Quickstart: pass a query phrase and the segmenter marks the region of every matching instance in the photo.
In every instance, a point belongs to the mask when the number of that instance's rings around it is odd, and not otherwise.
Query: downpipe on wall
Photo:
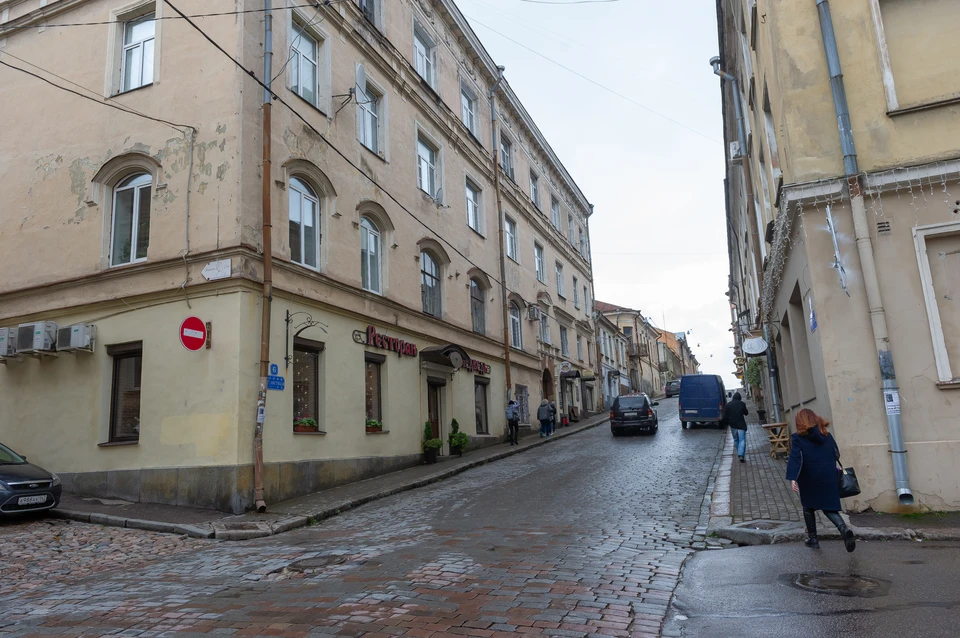
[[[882,392],[887,414],[888,431],[898,499],[901,505],[913,505],[915,500],[910,488],[905,445],[899,408],[899,389],[896,376],[872,242],[868,224],[853,135],[834,29],[828,0],[816,0],[838,126],[844,158],[844,165],[850,197],[857,246],[862,268],[867,299],[882,381]]]

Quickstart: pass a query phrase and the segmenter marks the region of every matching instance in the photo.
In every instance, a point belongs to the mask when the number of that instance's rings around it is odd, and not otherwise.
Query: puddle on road
[[[780,580],[795,588],[815,593],[852,597],[878,597],[887,595],[892,582],[886,580],[854,575],[847,575],[835,574],[827,572],[816,571],[810,572],[781,575]]]

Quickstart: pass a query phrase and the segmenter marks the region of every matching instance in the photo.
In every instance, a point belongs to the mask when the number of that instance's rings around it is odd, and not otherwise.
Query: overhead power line
[[[695,134],[715,143],[722,144],[722,142],[681,122],[655,110],[640,102],[585,75],[555,60],[506,35],[470,16],[466,16],[471,22],[477,24],[549,62],[612,94],[617,96],[659,117]]]
[[[269,92],[272,98],[284,106],[326,144],[353,169],[373,184],[403,211],[421,226],[446,245],[465,261],[482,272],[491,280],[508,292],[522,296],[482,268],[473,261],[451,242],[429,226],[403,204],[389,191],[365,172],[350,159],[296,109],[278,95],[259,78],[252,70],[247,68],[228,52],[199,26],[183,13],[169,0],[162,0],[182,17],[212,45],[265,90]],[[559,323],[556,317],[545,314]]]
[[[50,80],[28,70],[8,63],[0,60],[0,65],[25,74],[56,88],[102,106],[110,108],[132,115],[169,126],[181,133],[183,128],[192,129],[192,126],[184,124],[177,124],[161,118],[156,118],[111,102],[107,102],[84,94],[80,92],[58,84]],[[41,68],[34,65],[30,64],[36,68]]]

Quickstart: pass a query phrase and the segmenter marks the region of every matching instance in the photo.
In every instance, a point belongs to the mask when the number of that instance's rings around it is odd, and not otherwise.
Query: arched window
[[[320,206],[319,199],[313,190],[302,180],[292,176],[289,187],[289,241],[291,253],[291,260],[312,268],[318,268],[321,235],[320,230]]]
[[[423,312],[436,317],[441,317],[441,307],[440,268],[435,258],[428,251],[422,251],[420,255],[421,275],[421,291]]]
[[[123,180],[114,188],[110,262],[111,266],[122,265],[146,260],[149,241],[150,213],[153,177],[146,173],[138,173]]]
[[[365,216],[361,218],[361,271],[362,287],[366,290],[382,295],[381,232],[375,223],[369,218]]]
[[[521,312],[519,307],[516,302],[511,302],[510,307],[511,346],[521,349],[523,348],[522,337],[522,333]]]
[[[472,323],[472,328],[475,333],[481,334],[485,334],[485,308],[484,289],[476,279],[470,279],[470,286],[471,313]]]

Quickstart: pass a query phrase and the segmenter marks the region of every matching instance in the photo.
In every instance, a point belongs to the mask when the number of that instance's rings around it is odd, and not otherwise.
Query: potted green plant
[[[463,451],[465,450],[469,442],[469,440],[466,434],[460,431],[458,422],[454,418],[451,423],[451,432],[448,438],[450,446],[450,453],[462,456]]]
[[[436,463],[439,450],[443,444],[442,438],[433,438],[433,431],[431,421],[426,421],[424,426],[423,441],[422,446],[424,453],[424,462],[428,464]]]
[[[294,432],[318,432],[318,425],[317,420],[309,416],[306,416],[294,421]]]
[[[365,428],[367,433],[379,433],[383,431],[383,425],[381,421],[373,419],[367,419],[366,421]]]

